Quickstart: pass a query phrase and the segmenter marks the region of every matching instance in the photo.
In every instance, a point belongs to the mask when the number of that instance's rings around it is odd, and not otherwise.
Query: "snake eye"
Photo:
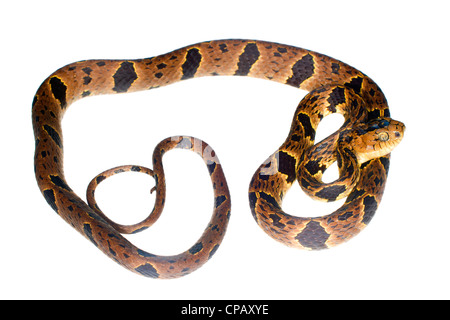
[[[382,132],[378,134],[378,139],[383,142],[388,141],[389,139],[389,134],[386,132]]]
[[[379,125],[381,129],[382,128],[387,127],[389,125],[389,121],[387,120],[382,120]]]

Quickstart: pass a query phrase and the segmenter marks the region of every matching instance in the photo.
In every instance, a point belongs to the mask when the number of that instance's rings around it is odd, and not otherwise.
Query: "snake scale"
[[[183,80],[204,76],[233,75],[267,79],[309,91],[297,108],[288,137],[278,149],[262,163],[253,176],[249,189],[249,200],[252,214],[259,226],[271,237],[289,246],[311,250],[332,247],[349,239],[360,232],[371,220],[381,200],[388,173],[390,153],[403,137],[405,125],[391,118],[385,96],[375,82],[359,71],[340,61],[319,53],[282,44],[252,40],[219,40],[199,43],[151,58],[131,60],[87,60],[70,64],[54,72],[42,83],[33,100],[32,117],[35,139],[35,170],[37,182],[47,202],[65,220],[108,256],[129,270],[152,278],[175,278],[188,274],[202,266],[217,250],[225,234],[230,216],[230,196],[222,167],[215,153],[208,144],[196,138],[180,136],[164,139],[155,149],[153,156],[153,170],[140,166],[122,166],[104,172],[93,179],[88,188],[87,196],[89,205],[72,190],[65,179],[63,165],[62,118],[69,105],[82,98],[94,95],[131,92],[156,88]],[[210,174],[214,190],[214,208],[212,218],[199,240],[183,253],[172,256],[155,255],[138,248],[125,238],[121,233],[134,233],[146,229],[159,218],[165,202],[165,183],[162,159],[165,152],[175,148],[192,150],[202,157]],[[156,181],[156,197],[154,209],[147,219],[135,225],[125,226],[114,223],[103,214],[94,199],[95,187],[110,175],[126,171],[136,171],[150,174]],[[303,190],[313,198],[325,201],[332,201],[346,197],[345,203],[334,212],[326,216],[310,218],[289,215],[282,210],[282,199],[296,179]],[[336,112],[344,116],[344,123],[340,130],[314,145],[315,134],[321,118]],[[322,183],[322,174],[335,160],[338,164],[340,175],[333,183]]]

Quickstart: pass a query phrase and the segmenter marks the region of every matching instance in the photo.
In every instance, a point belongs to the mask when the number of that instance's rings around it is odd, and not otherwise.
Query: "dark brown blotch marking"
[[[53,210],[58,213],[58,208],[56,204],[56,200],[55,195],[53,190],[49,189],[45,190],[43,192],[44,197],[49,205],[50,205]]]
[[[315,193],[315,196],[322,199],[329,201],[335,201],[339,195],[346,191],[347,187],[342,185],[333,185],[335,186],[331,186],[325,187],[319,191]]]
[[[203,243],[201,242],[199,242],[197,243],[189,249],[189,253],[193,255],[197,254],[201,251],[203,250]]]
[[[282,151],[279,151],[277,155],[278,159],[278,166],[277,170],[281,173],[287,175],[287,181],[288,183],[292,183],[296,178],[296,164],[297,162],[295,158],[287,153]]]
[[[51,78],[50,78],[49,82],[51,87],[51,90],[56,100],[57,99],[60,103],[60,105],[62,109],[66,108],[67,104],[66,97],[67,87],[62,80],[55,76]]]
[[[182,72],[183,74],[181,80],[189,79],[194,77],[196,72],[200,65],[201,59],[202,61],[202,56],[198,48],[193,48],[189,50],[188,51],[186,55],[186,59],[182,66]]]
[[[56,175],[50,175],[50,179],[52,182],[52,183],[61,188],[65,189],[69,191],[73,191],[72,190],[60,176]]]
[[[305,139],[306,137],[312,140],[314,139],[315,135],[315,131],[312,124],[311,125],[311,120],[309,116],[309,115],[302,113],[298,113],[297,118],[297,120],[301,123],[304,130]]]
[[[97,248],[98,246],[98,245],[93,236],[92,231],[90,224],[86,223],[83,226],[83,230],[85,234],[91,241]]]
[[[311,54],[307,54],[295,63],[292,68],[292,76],[286,80],[286,84],[296,87],[300,87],[300,85],[314,74],[314,60]]]
[[[222,203],[226,201],[227,197],[226,199],[226,196],[222,195],[221,196],[217,196],[215,199],[215,208],[218,208]]]
[[[134,269],[136,271],[142,275],[145,276],[153,278],[157,278],[159,277],[159,273],[157,271],[154,267],[154,266],[148,263],[146,263]]]
[[[61,148],[62,146],[62,141],[60,136],[56,130],[52,127],[46,124],[43,127],[46,132],[48,133],[51,138],[57,145],[57,146]]]
[[[377,210],[378,204],[374,196],[366,196],[363,201],[364,207],[364,215],[362,221],[363,223],[367,225],[372,219],[375,214],[376,210]]]
[[[115,85],[113,89],[115,92],[119,93],[123,93],[128,91],[132,84],[138,77],[135,70],[134,65],[134,63],[125,61],[126,62],[122,62],[120,67],[113,76]]]
[[[326,244],[325,244],[329,237],[330,236],[320,224],[319,222],[314,221],[310,221],[307,225],[295,238],[303,247],[309,248],[315,250],[325,249],[327,248]]]
[[[255,62],[259,59],[260,53],[256,44],[254,43],[248,43],[244,49],[244,51],[239,57],[238,65],[238,69],[236,70],[235,75],[241,76],[245,76],[249,73],[251,68]]]

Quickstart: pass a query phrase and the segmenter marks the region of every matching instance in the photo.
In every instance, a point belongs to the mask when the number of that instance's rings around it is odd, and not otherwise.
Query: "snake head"
[[[349,136],[343,139],[349,143],[357,156],[359,163],[363,163],[369,160],[387,155],[398,145],[404,136],[405,126],[403,123],[389,118],[377,118],[366,123],[362,123],[349,133]]]

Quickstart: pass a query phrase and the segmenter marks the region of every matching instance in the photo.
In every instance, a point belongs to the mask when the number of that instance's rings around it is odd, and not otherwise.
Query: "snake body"
[[[151,89],[196,77],[226,75],[245,76],[266,79],[309,91],[308,95],[299,103],[287,140],[258,168],[251,181],[249,191],[250,207],[255,220],[271,237],[289,246],[310,249],[327,248],[349,239],[366,226],[372,218],[381,200],[386,181],[389,164],[389,153],[403,136],[404,124],[391,119],[385,96],[375,82],[359,71],[340,61],[312,51],[276,43],[251,40],[220,40],[200,43],[150,58],[133,60],[88,60],[69,64],[50,75],[39,88],[33,101],[32,116],[36,142],[35,167],[37,182],[47,202],[57,213],[107,255],[126,268],[143,275],[156,278],[173,278],[185,275],[197,269],[215,253],[224,236],[230,215],[230,196],[221,165],[214,151],[203,141],[190,137],[173,137],[164,140],[156,147],[153,158],[153,170],[138,166],[124,166],[109,170],[95,178],[88,189],[89,206],[70,188],[64,176],[61,120],[69,105],[82,98],[100,94],[124,93]],[[161,213],[165,199],[165,183],[161,155],[173,148],[190,149],[201,155],[207,166],[213,183],[215,200],[213,216],[201,238],[188,250],[176,256],[157,256],[136,247],[120,234],[141,231],[155,222]],[[156,181],[156,195],[155,208],[147,219],[133,226],[118,225],[106,217],[97,206],[93,197],[96,185],[109,176],[122,171],[140,171],[152,175]],[[315,218],[306,218],[289,215],[281,210],[282,200],[295,179],[311,197],[327,201],[347,197],[345,204],[335,212],[327,216]],[[318,144],[314,145],[315,132],[321,119],[333,112],[343,113],[345,122],[341,129]],[[337,159],[341,177],[334,183],[324,184],[321,180],[323,172]]]

